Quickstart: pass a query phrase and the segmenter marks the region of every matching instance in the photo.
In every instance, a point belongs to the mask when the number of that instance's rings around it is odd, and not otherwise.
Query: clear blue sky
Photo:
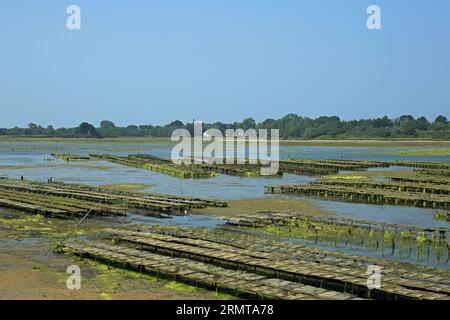
[[[79,0],[1,0],[0,8],[0,127],[25,126],[31,121],[42,125],[75,126],[85,120],[97,125],[102,119],[109,119],[119,125],[136,124],[164,124],[174,120],[235,121],[251,116],[258,121],[294,113],[305,116],[338,115],[343,119],[364,118],[386,115],[393,117],[403,114],[424,115],[432,120],[439,114],[449,116],[450,104],[450,1],[446,0],[303,0],[149,0],[145,1]],[[375,3],[382,8],[382,31],[369,31],[366,27],[366,7]],[[66,7],[71,4],[80,5],[82,12],[82,29],[77,31],[66,30]]]

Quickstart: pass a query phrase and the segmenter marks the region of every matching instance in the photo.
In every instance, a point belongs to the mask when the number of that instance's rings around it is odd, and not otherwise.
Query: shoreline
[[[379,147],[412,147],[416,146],[431,147],[431,146],[450,147],[450,140],[400,139],[325,139],[305,140],[290,139],[278,141],[280,145],[313,146],[332,146]],[[48,142],[53,143],[61,143],[108,144],[137,144],[141,143],[158,144],[175,144],[179,142],[173,141],[167,137],[128,137],[106,138],[57,138],[35,137],[24,137],[0,136],[0,142],[19,142],[42,143]]]

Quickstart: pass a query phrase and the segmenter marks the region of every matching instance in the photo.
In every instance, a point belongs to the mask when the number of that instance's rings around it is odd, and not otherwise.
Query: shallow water
[[[434,209],[403,206],[383,205],[367,204],[344,202],[320,199],[312,197],[300,197],[304,200],[314,204],[323,210],[335,212],[338,216],[382,222],[393,224],[400,224],[422,228],[450,228],[450,223],[447,221],[433,219],[433,212],[437,211]]]
[[[11,169],[0,169],[0,174],[3,173],[12,178],[18,179],[23,175],[25,179],[46,181],[50,177],[57,181],[63,181],[69,183],[80,183],[94,185],[121,184],[134,183],[151,185],[140,191],[145,191],[177,195],[209,198],[238,199],[264,197],[264,185],[288,183],[303,183],[314,181],[314,178],[310,177],[287,174],[282,177],[244,177],[221,175],[207,179],[182,179],[160,173],[103,161],[85,161],[65,163],[65,161],[59,159],[50,163],[44,163],[45,166]],[[6,163],[1,158],[0,166],[6,164],[11,165],[10,159]],[[106,167],[103,169],[96,169],[99,167]]]
[[[378,259],[386,259],[401,262],[429,266],[444,268],[448,269],[450,267],[449,262],[450,257],[448,249],[440,249],[440,251],[434,251],[431,245],[425,245],[420,252],[414,243],[411,245],[407,244],[400,246],[397,242],[396,247],[380,243],[378,247],[375,244],[370,246],[356,243],[349,243],[341,241],[334,243],[319,240],[315,241],[296,238],[284,238],[285,241],[307,244],[318,248],[332,251],[336,251],[341,253],[365,256]]]
[[[0,175],[5,174],[11,178],[21,178],[45,181],[50,178],[70,183],[80,183],[94,185],[139,183],[149,185],[144,191],[187,196],[222,199],[226,200],[235,199],[273,197],[277,195],[264,194],[264,185],[273,184],[299,184],[313,181],[314,177],[286,174],[282,177],[262,177],[250,178],[222,175],[209,179],[193,179],[185,180],[155,172],[103,161],[72,161],[68,163],[60,159],[47,160],[52,152],[74,153],[84,155],[105,152],[117,155],[127,155],[131,153],[149,153],[159,156],[169,157],[172,145],[168,144],[132,143],[95,143],[91,144],[52,142],[9,142],[1,141],[0,146]],[[450,222],[446,221],[433,220],[432,209],[409,207],[350,203],[312,198],[302,198],[324,209],[342,216],[422,227],[450,227]],[[279,147],[290,152],[281,153],[282,157],[296,157],[321,159],[330,158],[381,160],[419,160],[450,161],[449,156],[423,156],[405,157],[398,155],[383,155],[373,154],[379,152],[405,150],[405,148],[331,147],[303,146],[288,146]],[[172,221],[185,225],[202,225],[196,217],[177,217]],[[212,225],[218,222],[201,216],[205,225]],[[412,170],[408,167],[391,167],[392,170]],[[386,168],[373,168],[372,170],[386,170]],[[282,196],[288,198],[298,198],[298,196]],[[139,216],[133,219],[143,219]],[[7,168],[1,166],[11,166]]]
[[[188,215],[184,216],[173,216],[169,218],[162,219],[148,216],[144,216],[135,214],[127,214],[127,216],[121,217],[120,216],[119,220],[125,222],[130,222],[140,224],[152,224],[167,225],[185,227],[198,227],[215,228],[226,223],[225,220],[214,216],[195,214]]]

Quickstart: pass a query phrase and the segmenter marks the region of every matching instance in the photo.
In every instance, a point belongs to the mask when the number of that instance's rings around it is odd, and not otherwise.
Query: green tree
[[[439,115],[435,120],[434,122],[436,123],[447,124],[448,122],[447,118],[445,116]]]
[[[81,136],[88,137],[100,137],[100,136],[97,132],[94,126],[86,122],[82,122],[78,127],[76,131],[77,134]]]
[[[100,128],[103,129],[112,129],[116,127],[115,125],[112,121],[106,120],[104,120],[100,122]]]
[[[242,129],[245,130],[252,129],[256,129],[256,121],[252,118],[251,117],[244,119],[242,122]]]

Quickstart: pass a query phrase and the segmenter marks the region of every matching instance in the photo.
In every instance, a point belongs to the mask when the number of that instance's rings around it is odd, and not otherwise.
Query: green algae
[[[111,300],[113,299],[111,295],[105,292],[101,292],[99,295],[99,298],[102,300]]]
[[[50,224],[43,215],[35,214],[37,215],[21,215],[18,217],[0,218],[0,226],[11,230],[22,231],[50,231],[54,229],[50,226],[47,226]]]
[[[110,293],[115,291],[119,288],[120,283],[130,278],[144,281],[145,283],[156,284],[154,285],[162,284],[162,287],[179,293],[190,295],[198,293],[206,293],[212,295],[213,298],[220,300],[226,300],[235,299],[235,297],[231,295],[215,292],[213,292],[175,281],[170,281],[159,279],[155,276],[153,276],[143,273],[136,272],[131,270],[112,267],[106,265],[92,260],[82,260],[90,267],[96,270],[95,274],[90,276],[92,280],[100,284],[104,291],[100,293],[100,298],[111,298]]]
[[[436,220],[443,220],[450,221],[450,213],[442,211],[437,211],[433,213],[433,219]]]
[[[0,228],[4,228],[13,231],[16,239],[24,239],[29,237],[31,233],[38,233],[41,237],[50,238],[64,238],[84,236],[89,233],[84,229],[80,229],[80,228],[55,225],[54,221],[40,214],[31,215],[25,214],[21,214],[18,216],[6,217],[0,218]]]
[[[384,229],[361,227],[354,225],[342,224],[300,219],[293,217],[289,223],[283,225],[273,224],[251,228],[249,227],[238,227],[244,229],[250,229],[259,232],[280,237],[301,239],[331,244],[337,247],[343,244],[346,246],[364,248],[372,250],[378,250],[380,245],[382,252],[386,249],[399,247],[400,256],[403,256],[406,250],[410,256],[414,246],[417,246],[417,258],[429,256],[432,251],[438,260],[450,249],[450,244],[445,238],[445,236],[432,233],[418,232],[414,235],[411,231],[403,230],[396,232],[392,229]]]
[[[193,294],[201,292],[204,292],[205,290],[193,286],[178,282],[174,281],[172,281],[165,284],[164,288],[172,290],[180,293],[187,294]],[[229,300],[236,299],[234,296],[227,294],[216,292],[213,294],[215,299],[222,300]]]
[[[102,273],[96,275],[96,279],[109,284],[111,289],[113,287],[117,284],[113,282],[112,283],[111,278],[114,277],[126,277],[144,280],[151,283],[155,283],[159,281],[157,277],[142,273],[140,273],[126,269],[122,269],[108,266],[104,264],[90,260],[85,260],[88,265]]]
[[[66,287],[66,283],[68,276],[65,269],[64,271],[54,268],[52,268],[46,265],[40,265],[38,266],[34,266],[32,269],[33,272],[37,272],[47,277],[52,279],[62,287]]]

